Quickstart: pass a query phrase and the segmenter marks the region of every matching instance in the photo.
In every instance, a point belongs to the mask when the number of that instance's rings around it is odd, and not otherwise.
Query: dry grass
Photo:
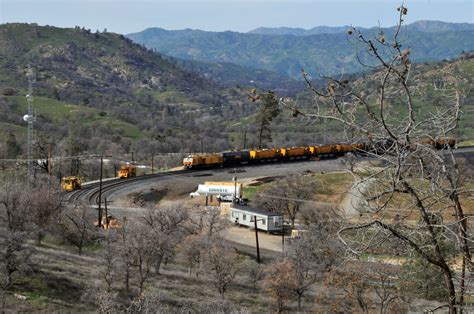
[[[353,177],[350,173],[346,172],[333,172],[329,173],[324,173],[312,174],[310,178],[314,184],[316,188],[314,199],[319,202],[338,204],[343,200],[346,194],[350,189],[353,183]]]

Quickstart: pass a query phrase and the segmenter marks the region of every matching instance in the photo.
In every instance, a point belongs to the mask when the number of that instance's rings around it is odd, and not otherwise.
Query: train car
[[[122,165],[120,170],[117,173],[117,177],[121,178],[127,178],[136,177],[137,171],[136,167],[133,165]]]
[[[340,144],[342,156],[343,155],[347,154],[345,153],[353,152],[354,148],[352,145],[348,144]]]
[[[63,177],[61,180],[61,187],[62,191],[71,191],[80,189],[82,185],[81,178],[77,176],[66,176],[68,177]]]
[[[223,158],[222,154],[204,154],[200,155],[189,155],[183,159],[183,166],[188,169],[196,169],[209,167],[213,167],[222,166],[223,164]]]
[[[234,166],[243,164],[247,164],[250,160],[250,152],[248,151],[234,151],[230,152],[226,152],[222,153],[223,161],[223,165],[226,166]]]
[[[289,160],[300,160],[309,158],[311,155],[310,149],[307,147],[293,147],[289,148],[283,148],[279,149],[279,153],[280,153],[282,159]]]
[[[317,146],[315,147],[314,156],[320,158],[331,158],[340,156],[344,155],[341,145],[337,144],[325,144],[327,145]]]
[[[263,149],[261,150],[250,150],[250,161],[253,162],[265,162],[278,161],[281,157],[281,155],[278,149]]]

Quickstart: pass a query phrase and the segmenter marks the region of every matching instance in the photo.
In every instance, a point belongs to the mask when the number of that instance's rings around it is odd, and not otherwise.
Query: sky
[[[244,32],[263,26],[268,27],[293,27],[310,28],[323,25],[330,26],[350,25],[367,27],[376,26],[379,22],[382,27],[395,25],[397,17],[396,10],[402,1],[386,0],[239,0],[121,0],[117,1],[109,0],[0,0],[0,23],[17,22],[37,23],[41,25],[51,25],[61,27],[73,27],[77,25],[94,30],[105,30],[125,34],[141,31],[150,27],[159,27],[172,30],[188,28],[212,31],[223,31],[228,30]],[[437,20],[449,22],[463,22],[474,23],[474,0],[404,0],[409,11],[405,21],[409,23],[420,20]]]

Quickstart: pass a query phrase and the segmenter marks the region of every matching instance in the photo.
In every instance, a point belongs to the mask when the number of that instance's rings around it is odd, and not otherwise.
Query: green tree
[[[271,137],[271,130],[270,125],[274,118],[277,117],[280,111],[278,105],[278,101],[275,94],[271,91],[261,94],[258,98],[260,101],[260,106],[255,119],[256,124],[258,128],[258,148],[261,149],[264,141],[270,142],[272,138]]]
[[[15,135],[13,133],[9,133],[6,140],[6,158],[11,158],[13,159],[17,157],[21,152],[21,148],[17,142],[16,139]]]

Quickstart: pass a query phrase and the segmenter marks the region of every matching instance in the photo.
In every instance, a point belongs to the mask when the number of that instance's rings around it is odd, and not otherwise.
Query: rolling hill
[[[304,36],[296,36],[292,34],[273,35],[253,33],[221,32],[209,32],[189,29],[173,31],[156,28],[150,28],[141,32],[127,35],[132,40],[167,55],[178,58],[210,62],[229,62],[242,66],[272,71],[296,79],[301,79],[301,67],[312,74],[336,75],[343,73],[354,73],[365,69],[357,61],[355,43],[348,40],[346,33],[341,28],[334,33],[321,33]],[[408,25],[401,38],[405,47],[411,47],[413,51],[412,60],[417,62],[443,60],[456,57],[464,51],[474,50],[474,31],[471,24],[453,25],[447,26],[439,22],[425,22]],[[379,30],[373,29],[368,29],[367,36],[375,36]],[[387,39],[394,29],[389,27],[385,32]],[[362,52],[360,57],[364,62],[369,58]]]
[[[94,152],[105,141],[113,142],[117,150],[127,151],[133,141],[144,139],[154,139],[159,141],[157,149],[163,152],[179,151],[180,147],[190,147],[197,142],[190,134],[201,133],[205,129],[219,126],[202,125],[196,118],[203,116],[212,117],[220,114],[236,100],[245,99],[238,91],[233,91],[234,96],[213,81],[182,68],[174,61],[134,43],[122,35],[110,33],[94,33],[82,28],[62,28],[15,23],[0,25],[0,129],[5,132],[15,132],[20,139],[25,133],[25,125],[21,118],[26,112],[26,96],[28,84],[26,76],[29,65],[36,71],[36,81],[34,88],[34,104],[37,115],[36,132],[56,139],[59,145],[67,138],[80,138],[86,142],[80,148]],[[195,119],[185,118],[193,113]]]

